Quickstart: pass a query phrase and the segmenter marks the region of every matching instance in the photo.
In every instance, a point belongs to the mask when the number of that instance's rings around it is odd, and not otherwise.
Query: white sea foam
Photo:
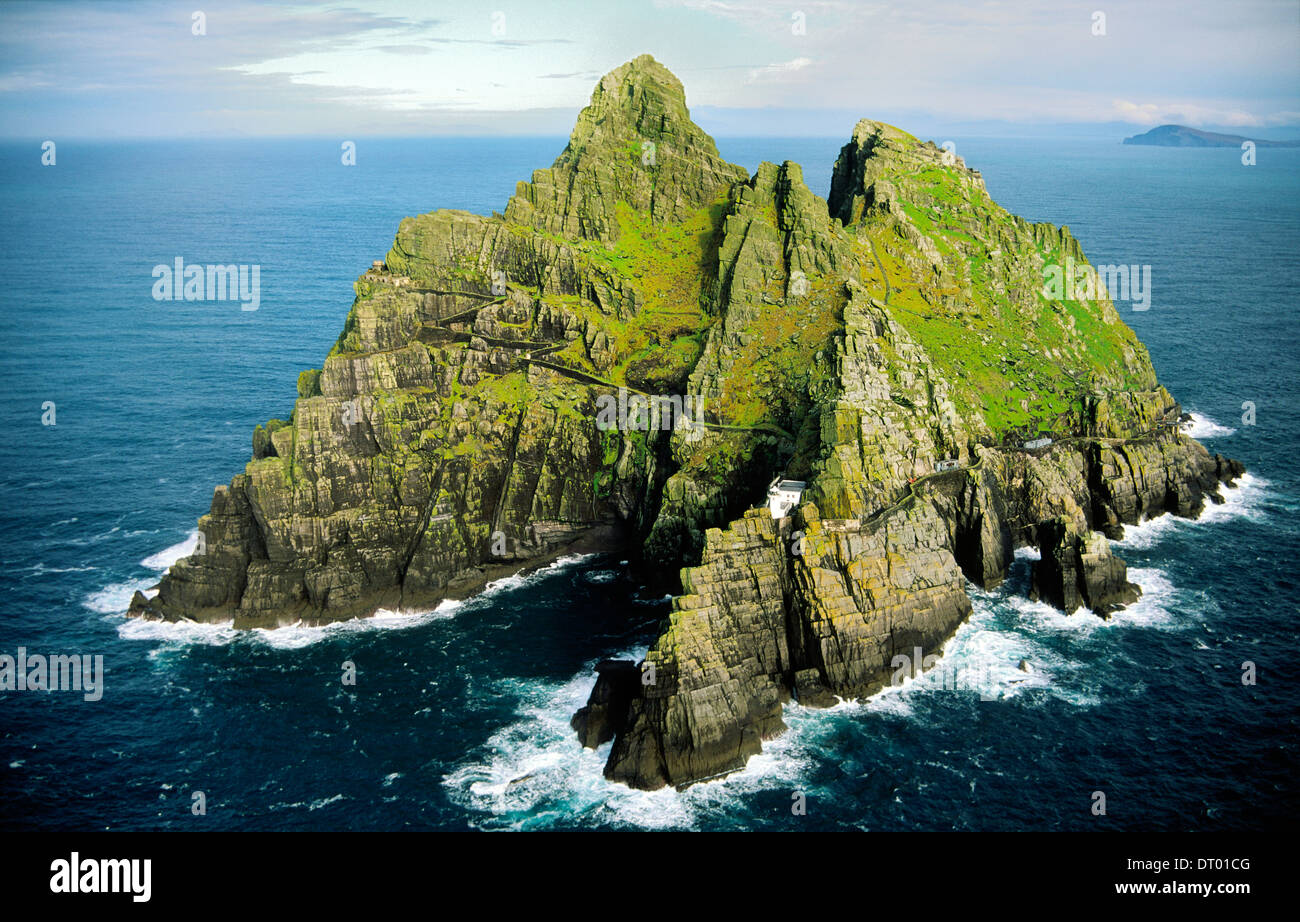
[[[281,802],[270,805],[268,809],[272,811],[287,810],[295,810],[306,808],[309,812],[321,809],[331,804],[347,799],[344,794],[340,793],[329,797],[322,798],[309,802],[302,801],[292,802]]]
[[[171,622],[130,618],[117,625],[117,630],[120,637],[127,640],[160,641],[175,644],[198,645],[225,645],[236,639],[241,634],[233,626],[233,621],[210,623],[200,623],[191,621]]]
[[[999,629],[992,605],[974,614],[943,647],[939,669],[922,675],[917,689],[922,692],[963,690],[977,694],[981,700],[1000,700],[1014,698],[1031,689],[1048,689],[1059,692],[1052,679],[1066,666],[1056,654],[1023,632]],[[1022,661],[1030,667],[1028,671],[1019,668]]]
[[[463,604],[448,600],[431,610],[415,611],[396,611],[380,609],[371,617],[354,619],[316,626],[297,624],[271,629],[256,628],[246,632],[248,640],[261,643],[274,649],[285,650],[300,649],[329,638],[352,634],[391,630],[405,630],[453,617]]]
[[[143,559],[141,565],[151,570],[164,571],[179,560],[193,554],[197,547],[198,541],[198,529],[194,530],[182,541]]]
[[[158,575],[111,584],[87,595],[82,602],[83,606],[99,614],[120,615],[125,613],[135,592],[140,591],[150,598],[157,593],[151,588],[158,583]],[[141,565],[160,574],[178,560],[192,553],[197,546],[198,534],[196,529],[183,541],[148,556],[141,561]]]
[[[98,534],[85,537],[70,538],[66,539],[68,543],[78,546],[86,546],[99,543],[109,539],[121,531],[119,526],[115,525],[108,530]]]
[[[631,599],[632,603],[638,605],[661,605],[666,602],[671,602],[673,595],[669,593],[659,597],[649,598],[643,598],[635,597]]]
[[[450,798],[484,817],[485,826],[519,828],[552,820],[588,817],[603,824],[662,829],[698,827],[701,817],[728,812],[727,803],[769,790],[797,790],[824,752],[823,738],[834,732],[838,721],[911,716],[920,696],[947,692],[988,699],[1011,699],[1033,688],[1048,689],[1081,706],[1095,704],[1095,699],[1071,687],[1056,688],[1057,677],[1069,671],[1068,664],[1026,632],[1001,630],[991,595],[979,601],[974,616],[956,632],[932,668],[859,702],[842,702],[828,709],[785,707],[786,733],[763,744],[763,753],[751,758],[742,771],[693,785],[686,790],[637,791],[605,780],[602,772],[610,750],[608,742],[596,751],[582,750],[568,720],[585,703],[595,677],[587,667],[563,685],[506,685],[521,699],[517,720],[493,734],[477,756],[443,778]],[[645,647],[623,652],[622,658],[643,659]],[[1031,672],[1019,669],[1021,659],[1030,661]]]
[[[337,622],[316,626],[297,624],[271,629],[257,628],[245,630],[233,628],[233,620],[211,623],[189,621],[169,622],[139,619],[127,619],[118,626],[119,637],[130,640],[161,641],[167,644],[224,646],[237,640],[259,643],[274,649],[287,650],[300,649],[329,638],[348,634],[375,631],[408,629],[453,616],[463,603],[445,600],[434,609],[425,611],[393,611],[380,609],[372,617]]]
[[[798,788],[809,767],[823,757],[824,743],[842,721],[916,717],[926,696],[961,693],[976,702],[1010,701],[1032,694],[1051,696],[1079,707],[1098,707],[1102,697],[1088,665],[1069,656],[1071,644],[1107,643],[1110,632],[1129,629],[1179,630],[1187,626],[1200,603],[1185,597],[1158,567],[1130,567],[1129,578],[1143,589],[1141,599],[1103,619],[1086,609],[1067,615],[1046,604],[1002,591],[986,592],[970,586],[975,611],[947,642],[930,668],[863,700],[818,710],[790,704],[785,710],[786,733],[764,744],[763,753],[750,759],[744,770],[687,789],[641,792],[607,782],[602,775],[610,744],[594,752],[581,750],[568,720],[585,702],[594,678],[586,668],[564,685],[539,685],[520,691],[519,719],[493,734],[479,756],[443,778],[452,799],[485,817],[485,825],[518,828],[589,815],[599,823],[654,828],[696,828],[703,815],[725,809],[727,801],[765,790]],[[1210,504],[1196,521],[1167,516],[1130,527],[1119,547],[1148,547],[1174,528],[1199,527],[1239,515],[1255,516],[1267,482],[1247,473],[1234,488],[1223,488],[1224,504]],[[1014,558],[1023,565],[1041,558],[1035,547],[1018,548]],[[629,653],[636,660],[645,655],[642,650]]]
[[[1147,549],[1158,544],[1166,537],[1179,529],[1180,525],[1189,521],[1170,514],[1164,514],[1155,518],[1145,519],[1137,524],[1124,526],[1124,537],[1120,540],[1111,542],[1114,548]]]
[[[1200,439],[1224,437],[1232,435],[1236,432],[1235,428],[1223,426],[1208,417],[1196,412],[1189,412],[1190,420],[1184,424],[1183,431],[1192,438]]]
[[[1270,482],[1247,471],[1238,478],[1235,487],[1221,486],[1220,493],[1225,501],[1219,505],[1208,501],[1202,513],[1195,523],[1210,524],[1238,516],[1257,521],[1263,514],[1262,506],[1269,496],[1268,489]]]
[[[1225,502],[1219,503],[1207,501],[1201,514],[1197,519],[1186,519],[1167,513],[1134,525],[1124,525],[1124,538],[1111,544],[1116,548],[1145,549],[1155,546],[1170,535],[1183,529],[1215,524],[1240,516],[1253,521],[1263,515],[1262,507],[1268,495],[1267,488],[1270,482],[1248,472],[1237,479],[1236,486],[1220,485],[1220,494]]]
[[[872,696],[862,704],[866,711],[906,713],[891,697],[910,704],[917,695],[954,692],[977,697],[981,701],[1010,700],[1036,689],[1083,707],[1096,703],[1092,696],[1080,693],[1069,679],[1074,667],[1044,641],[1033,620],[1024,618],[1025,611],[1036,615],[1059,614],[1049,606],[1020,597],[985,591],[968,585],[974,608],[972,615],[945,644],[932,666],[917,677],[904,676],[901,683]],[[1099,620],[1089,613],[1080,612],[1080,620]],[[1027,672],[1019,667],[1023,660],[1029,668]]]
[[[81,603],[84,607],[99,614],[118,615],[125,613],[129,606],[130,601],[136,591],[147,592],[157,581],[157,576],[146,579],[122,582],[109,585],[86,596]]]
[[[1177,628],[1181,626],[1174,604],[1177,591],[1162,570],[1155,568],[1129,567],[1127,573],[1129,581],[1137,584],[1143,590],[1139,600],[1113,613],[1109,619],[1103,619],[1087,608],[1082,608],[1071,614],[1067,614],[1043,602],[1037,602],[1021,597],[1009,597],[1004,601],[1016,614],[1017,620],[1032,630],[1075,635],[1079,638],[1086,638],[1096,633],[1131,627]]]
[[[516,696],[518,719],[493,734],[477,758],[446,775],[442,782],[453,799],[480,813],[506,819],[508,825],[517,825],[532,815],[545,814],[548,803],[557,810],[565,805],[576,815],[604,804],[615,788],[605,783],[601,772],[610,744],[593,751],[582,749],[569,723],[572,714],[585,704],[594,679],[591,663],[562,685],[501,680],[501,693]],[[645,656],[646,647],[623,652],[621,656],[640,661]]]
[[[317,810],[344,799],[344,795],[340,793],[327,798],[322,798],[312,802],[308,807],[309,811],[313,811]]]
[[[697,829],[703,817],[732,812],[727,804],[767,790],[799,790],[810,769],[823,758],[828,738],[842,732],[842,720],[916,719],[927,696],[946,694],[966,695],[977,708],[1043,693],[1079,707],[1096,707],[1101,700],[1081,665],[1060,651],[1059,635],[1068,634],[1071,642],[1091,642],[1096,631],[1170,625],[1174,620],[1169,603],[1175,589],[1158,569],[1131,568],[1129,577],[1144,589],[1143,599],[1105,620],[1084,609],[1068,616],[1045,604],[999,591],[988,592],[970,586],[975,611],[946,644],[929,668],[863,700],[817,709],[786,705],[787,732],[763,744],[763,753],[750,759],[744,770],[678,790],[636,791],[603,779],[603,767],[611,750],[608,742],[596,751],[582,750],[568,721],[585,703],[595,677],[588,667],[560,685],[502,680],[503,692],[520,700],[516,720],[496,732],[472,758],[442,780],[451,799],[483,818],[482,825],[492,828],[523,828],[590,819],[598,824],[660,829]],[[642,659],[645,647],[621,653],[622,658]],[[1038,556],[1030,549],[1022,549],[1016,557],[1024,561]]]
[[[471,603],[489,600],[531,585],[565,570],[582,564],[596,557],[596,554],[577,554],[562,556],[548,564],[527,573],[519,572],[487,582],[481,592],[466,601]]]
[[[51,575],[79,572],[93,572],[100,568],[95,566],[50,567],[41,562],[38,562],[28,567],[22,568],[15,571],[21,573],[30,573],[36,576]]]
[[[569,723],[572,714],[585,704],[595,678],[590,665],[562,685],[503,681],[503,692],[519,698],[518,719],[494,733],[478,754],[442,780],[452,800],[481,815],[487,828],[521,828],[588,816],[604,825],[662,829],[695,827],[701,814],[714,811],[724,802],[750,793],[793,785],[807,765],[784,737],[765,743],[763,754],[751,758],[744,771],[694,785],[682,793],[668,787],[657,791],[640,791],[607,781],[602,774],[611,746],[608,742],[595,751],[582,749]],[[645,646],[615,654],[618,658],[643,659]]]
[[[1177,591],[1159,568],[1129,568],[1129,579],[1141,587],[1144,595],[1136,602],[1104,619],[1085,608],[1068,615],[1043,602],[1001,591],[984,591],[973,585],[967,586],[975,611],[954,633],[934,659],[919,675],[901,674],[901,680],[860,702],[843,702],[823,713],[914,716],[920,696],[947,693],[969,694],[982,701],[1014,699],[1030,691],[1039,691],[1081,707],[1096,706],[1100,699],[1082,683],[1078,665],[1053,648],[1052,636],[1067,635],[1074,641],[1090,642],[1097,633],[1126,628],[1177,628],[1186,624],[1175,609]],[[1022,550],[1015,555],[1021,559],[1032,558]],[[1024,660],[1030,671],[1019,668]]]
[[[678,790],[636,791],[603,779],[603,767],[611,750],[608,742],[596,751],[582,750],[568,721],[585,703],[595,677],[588,667],[563,684],[502,682],[503,692],[519,698],[518,719],[497,731],[472,758],[442,780],[452,800],[482,817],[482,825],[491,828],[523,828],[589,819],[598,824],[658,829],[697,829],[704,817],[733,812],[727,804],[768,790],[800,790],[811,768],[822,760],[829,738],[842,733],[842,720],[915,719],[927,697],[944,694],[967,696],[977,708],[1012,701],[1032,693],[1045,694],[1079,707],[1096,707],[1102,700],[1082,665],[1061,652],[1060,634],[1069,635],[1068,643],[1093,642],[1095,632],[1129,628],[1169,626],[1175,622],[1170,603],[1175,591],[1161,570],[1132,567],[1129,577],[1144,589],[1143,599],[1105,620],[1084,609],[1068,616],[1045,604],[999,591],[988,592],[970,586],[975,612],[957,630],[928,669],[865,699],[818,710],[787,704],[784,717],[789,730],[764,744],[762,753],[750,759],[743,771]],[[641,660],[645,647],[622,652],[621,657]]]
[[[397,611],[379,608],[373,616],[319,625],[292,624],[277,628],[234,629],[232,621],[201,623],[190,621],[169,622],[129,619],[118,625],[119,636],[131,640],[160,641],[171,644],[224,645],[242,639],[283,650],[300,649],[329,638],[352,633],[388,630],[405,630],[455,616],[470,606],[486,604],[488,600],[523,587],[590,559],[595,555],[569,555],[524,576],[517,574],[489,582],[481,593],[467,600],[442,600],[435,608]],[[146,591],[155,579],[115,584],[89,596],[84,604],[93,610],[105,614],[123,614],[135,590]],[[161,562],[170,554],[180,552],[175,560],[184,555],[184,542],[146,559]]]

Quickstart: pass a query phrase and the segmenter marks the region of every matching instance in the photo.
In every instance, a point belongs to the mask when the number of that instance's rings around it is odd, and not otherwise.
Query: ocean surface
[[[516,182],[555,158],[563,138],[358,140],[356,167],[341,166],[338,141],[58,143],[56,166],[40,166],[40,143],[0,145],[0,422],[0,653],[102,654],[107,673],[101,701],[70,692],[0,691],[0,829],[1004,829],[1243,830],[1295,826],[1298,815],[1300,460],[1300,151],[1259,149],[1257,166],[1242,166],[1239,151],[1123,147],[1117,143],[950,139],[1003,206],[1030,219],[1069,225],[1092,262],[1152,265],[1150,310],[1119,309],[1150,349],[1161,380],[1196,418],[1199,438],[1250,468],[1240,487],[1196,522],[1161,518],[1132,529],[1118,547],[1144,597],[1107,623],[1083,612],[1069,617],[1024,599],[1029,561],[1023,556],[1000,591],[974,592],[975,612],[930,673],[862,703],[785,713],[790,729],[737,775],[679,791],[638,792],[603,781],[606,753],[581,751],[567,721],[584,702],[599,658],[643,655],[668,604],[645,596],[616,557],[568,557],[538,573],[504,579],[465,603],[322,628],[239,633],[228,627],[128,622],[121,614],[133,590],[149,586],[190,547],[214,487],[243,469],[254,425],[291,411],[298,371],[319,366],[346,318],[355,278],[388,250],[400,218],[439,208],[501,211]],[[260,265],[261,303],[154,301],[152,268],[180,257],[187,262]],[[813,190],[824,196],[841,139],[721,139],[722,155],[753,169],[761,159],[799,161]],[[357,664],[356,686],[340,682],[343,661]],[[1093,816],[1094,791],[1106,794],[1106,815]],[[1256,684],[1242,684],[1244,662],[1255,664]],[[55,426],[41,424],[47,401],[55,403]]]

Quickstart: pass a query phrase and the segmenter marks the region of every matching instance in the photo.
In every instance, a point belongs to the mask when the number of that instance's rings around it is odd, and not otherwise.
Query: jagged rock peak
[[[889,141],[909,145],[918,143],[917,139],[910,134],[892,125],[879,121],[863,118],[856,123],[851,137],[851,141],[860,145],[872,146],[885,141]]]
[[[521,183],[505,214],[508,219],[560,234],[611,242],[619,236],[619,202],[657,222],[678,222],[711,203],[734,182],[746,180],[746,170],[722,159],[712,138],[691,120],[682,83],[651,55],[643,55],[611,71],[597,84],[588,106],[579,114],[567,146],[549,169],[534,172],[531,183]]]
[[[567,148],[556,163],[556,167],[574,159],[592,144],[619,143],[631,137],[652,142],[664,140],[697,147],[716,158],[718,153],[714,140],[691,120],[686,103],[684,87],[677,77],[647,53],[629,61],[605,75],[594,89],[589,105],[579,114]]]
[[[931,141],[922,142],[912,135],[886,123],[863,118],[856,124],[849,142],[842,147],[834,168],[829,201],[830,214],[847,226],[860,219],[864,209],[878,203],[882,191],[897,193],[901,184],[906,185],[906,176],[929,167],[942,167],[950,170],[976,188],[982,197],[987,197],[979,171],[967,169],[962,158],[953,151],[937,146]],[[875,188],[881,178],[889,184],[887,190]]]

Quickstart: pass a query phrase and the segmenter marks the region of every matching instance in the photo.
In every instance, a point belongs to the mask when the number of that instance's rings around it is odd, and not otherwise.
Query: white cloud
[[[278,133],[314,123],[317,133],[361,123],[401,130],[444,124],[438,114],[574,111],[586,103],[597,76],[642,53],[652,53],[683,80],[690,105],[734,110],[842,111],[884,119],[889,112],[949,122],[1100,123],[1121,120],[1137,126],[1175,121],[1202,126],[1294,125],[1300,122],[1300,41],[1294,4],[1239,0],[1229,10],[1206,0],[1158,0],[1109,13],[1106,36],[1091,35],[1091,7],[1055,0],[935,0],[910,4],[829,0],[565,0],[508,10],[501,33],[490,16],[451,0],[351,0],[345,8],[236,2],[208,23],[207,36],[192,36],[188,15],[159,0],[131,8],[73,1],[55,15],[42,6],[0,5],[0,134],[19,135],[76,129],[139,132],[157,123],[182,133],[194,129],[189,113],[214,107],[249,113],[248,131]]]
[[[786,62],[767,65],[750,71],[748,79],[749,83],[777,80],[783,79],[789,75],[807,68],[813,62],[810,58],[800,57]]]
[[[0,93],[7,92],[19,92],[51,86],[51,82],[43,75],[34,73],[14,73],[6,75],[0,75]]]
[[[1262,127],[1270,124],[1270,119],[1242,109],[1224,109],[1184,102],[1168,103],[1136,103],[1125,100],[1114,100],[1113,111],[1117,120],[1142,125],[1180,124],[1195,127],[1211,126],[1226,127]],[[1273,123],[1278,123],[1274,115]]]

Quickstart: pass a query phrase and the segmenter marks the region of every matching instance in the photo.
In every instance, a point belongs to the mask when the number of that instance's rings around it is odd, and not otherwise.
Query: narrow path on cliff
[[[504,301],[503,296],[464,290],[447,290],[413,286],[408,286],[408,290],[416,293],[448,296],[467,297],[479,299],[486,303]]]
[[[988,445],[982,446],[997,451],[1008,451],[1037,456],[1045,455],[1058,447],[1081,443],[1091,443],[1104,444],[1111,448],[1121,448],[1129,443],[1169,434],[1177,424],[1165,421],[1155,428],[1126,438],[1109,438],[1090,436],[1068,436],[1054,439],[1052,445],[1039,449],[1025,449],[1021,447]],[[917,487],[938,478],[965,475],[980,468],[984,460],[982,453],[973,464],[945,471],[938,471],[922,475],[908,482],[906,492],[900,499],[870,515],[864,522],[872,522],[896,511],[906,503],[913,500],[923,498],[923,494],[917,491]]]
[[[671,395],[651,394],[630,386],[617,384],[586,372],[557,363],[535,357],[543,352],[539,351],[520,357],[517,361],[523,364],[537,365],[557,372],[579,382],[607,387],[614,390],[622,389],[646,398],[664,400],[669,399]],[[715,430],[742,431],[760,431],[781,436],[793,441],[793,435],[775,424],[761,424],[750,426],[742,426],[698,421],[696,424],[704,428]]]
[[[670,395],[651,394],[625,384],[620,385],[584,371],[556,362],[546,360],[540,357],[555,352],[567,345],[567,341],[547,343],[532,341],[518,341],[502,340],[480,334],[453,330],[449,327],[451,323],[471,313],[476,313],[481,307],[474,307],[434,321],[433,325],[450,333],[455,341],[466,341],[476,336],[488,344],[498,348],[523,350],[524,354],[516,358],[517,365],[535,365],[546,368],[584,384],[603,386],[615,390],[621,388],[647,398],[664,398]],[[698,425],[713,430],[766,432],[794,441],[793,435],[775,424],[762,424],[751,426],[742,426],[698,421]],[[422,289],[431,293],[448,294],[464,294],[481,298],[485,296],[469,292],[443,292],[432,289]],[[505,298],[497,298],[490,303],[504,302]]]
[[[491,301],[487,301],[445,317],[438,318],[435,322],[438,326],[445,327],[451,323],[473,315],[476,317],[478,312],[484,308],[499,303],[504,303],[504,298]]]

